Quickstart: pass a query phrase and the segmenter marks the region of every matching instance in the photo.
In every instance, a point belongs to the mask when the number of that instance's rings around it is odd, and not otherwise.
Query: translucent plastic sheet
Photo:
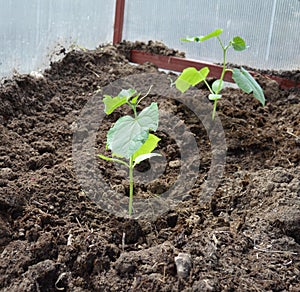
[[[7,76],[11,74],[14,69],[21,73],[27,73],[31,71],[46,67],[49,62],[49,53],[62,46],[68,47],[72,45],[91,49],[96,47],[102,43],[111,42],[113,34],[114,13],[115,7],[115,1],[97,0],[32,0],[28,1],[20,0],[0,0],[0,77]]]
[[[187,52],[187,57],[205,61],[218,62],[222,61],[222,54],[217,41],[211,40],[201,44],[189,44],[180,42],[180,37],[199,35],[203,35],[212,31],[217,28],[224,28],[222,37],[226,42],[233,36],[239,35],[243,37],[249,46],[248,51],[239,53],[231,51],[228,56],[229,62],[241,65],[247,65],[255,68],[264,69],[285,70],[300,69],[300,0],[254,0],[250,1],[242,0],[188,0],[168,0],[164,1],[154,0],[131,0],[126,2],[124,30],[123,38],[130,41],[140,40],[144,41],[153,40],[161,40],[168,46]]]
[[[244,37],[250,47],[245,53],[229,52],[228,61],[232,63],[263,69],[285,70],[300,69],[300,0],[254,0],[250,1],[242,0],[164,0],[126,0],[123,38],[131,41],[140,40],[144,41],[153,40],[160,40],[169,46],[186,52],[189,58],[218,63],[222,57],[217,41],[212,40],[200,45],[194,44],[181,43],[179,39],[188,35],[198,35],[205,34],[217,28],[224,28],[223,38],[225,42],[231,37],[237,35]],[[87,48],[95,48],[101,43],[112,42],[113,34],[115,0],[106,1],[102,0],[0,0],[0,77],[8,76],[15,70],[21,73],[25,73],[47,67],[49,62],[49,54],[62,46],[67,47],[72,45]]]

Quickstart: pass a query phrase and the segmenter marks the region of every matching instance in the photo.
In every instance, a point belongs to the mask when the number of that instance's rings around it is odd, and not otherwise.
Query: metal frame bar
[[[222,66],[217,65],[210,63],[203,62],[196,60],[182,58],[178,57],[170,56],[156,55],[136,50],[131,51],[130,61],[134,63],[141,64],[146,62],[150,62],[160,68],[180,72],[188,67],[194,67],[198,70],[204,67],[208,67],[210,71],[209,75],[210,77],[219,78],[222,70]],[[262,74],[265,77],[276,81],[282,89],[296,88],[300,88],[300,82],[293,80],[272,75]],[[224,81],[233,82],[230,72],[226,72],[224,77]],[[255,72],[249,72],[253,75],[258,74]]]
[[[116,0],[115,16],[114,21],[114,28],[113,43],[114,45],[121,42],[122,41],[123,27],[124,20],[125,6],[125,0]]]
[[[180,72],[184,70],[185,68],[190,67],[194,67],[198,70],[204,67],[209,67],[210,71],[209,76],[211,77],[220,76],[222,71],[222,67],[218,65],[212,64],[213,63],[202,62],[195,60],[178,57],[171,56],[167,56],[147,53],[142,51],[135,50],[131,50],[130,60],[134,63],[142,64],[146,62],[150,62],[162,69],[166,69],[168,70]],[[225,81],[233,82],[230,72],[226,72],[224,78]]]

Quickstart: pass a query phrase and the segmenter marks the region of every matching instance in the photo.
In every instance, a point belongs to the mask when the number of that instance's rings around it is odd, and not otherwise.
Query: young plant
[[[213,82],[214,83],[210,86],[206,79],[209,73],[209,68],[205,67],[198,71],[197,68],[189,67],[184,70],[175,82],[176,88],[183,93],[187,91],[190,87],[198,84],[203,81],[206,85],[210,92],[208,99],[214,102],[212,116],[213,120],[215,117],[217,107],[217,103],[222,97],[221,91],[224,86],[224,77],[226,72],[232,72],[232,78],[241,90],[249,94],[249,93],[253,92],[254,97],[264,106],[265,104],[265,99],[263,91],[260,86],[247,70],[242,67],[240,69],[236,69],[231,70],[226,67],[227,50],[232,47],[236,51],[242,51],[247,49],[245,42],[241,37],[237,36],[232,38],[227,45],[224,45],[220,37],[223,31],[222,29],[217,29],[205,36],[195,37],[188,37],[180,40],[186,42],[193,42],[200,43],[212,38],[217,38],[223,52],[223,63],[221,75],[219,79]]]
[[[129,215],[132,216],[133,192],[134,184],[133,171],[135,166],[141,162],[154,156],[160,156],[160,154],[152,153],[152,152],[156,147],[160,139],[155,135],[150,133],[150,131],[156,131],[158,127],[159,115],[157,103],[152,102],[150,106],[146,107],[139,113],[137,111],[137,107],[142,100],[146,97],[148,93],[142,97],[133,89],[126,90],[122,90],[117,96],[113,97],[108,95],[104,95],[103,101],[105,105],[105,112],[108,116],[116,109],[125,104],[129,106],[133,111],[133,116],[126,115],[122,117],[120,117],[107,133],[107,142],[106,147],[112,151],[112,157],[105,156],[101,154],[97,156],[102,159],[107,161],[116,162],[126,166],[129,170],[129,184],[130,188],[129,193]]]

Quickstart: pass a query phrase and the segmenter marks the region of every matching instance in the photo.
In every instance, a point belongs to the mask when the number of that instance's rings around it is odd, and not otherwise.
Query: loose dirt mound
[[[300,106],[300,93],[280,90],[275,82],[262,78],[258,79],[265,91],[267,103],[263,109],[253,98],[235,89],[226,89],[218,111],[225,132],[227,152],[225,169],[219,186],[208,201],[201,201],[199,197],[211,166],[212,151],[205,127],[187,106],[164,95],[170,88],[170,76],[158,72],[154,66],[148,64],[137,66],[129,64],[124,43],[121,47],[105,46],[93,51],[74,51],[67,54],[62,61],[52,64],[41,79],[28,76],[21,76],[5,81],[0,90],[0,189],[0,291],[237,291],[300,291],[300,133],[299,128]],[[164,213],[152,220],[124,218],[102,210],[89,196],[89,190],[81,188],[75,173],[72,155],[72,139],[75,123],[83,108],[96,91],[123,77],[144,73],[154,73],[159,76],[161,94],[150,94],[149,98],[157,101],[160,109],[171,112],[181,120],[173,127],[184,136],[186,132],[192,132],[197,142],[201,158],[196,180],[191,189],[180,196],[182,202],[166,209]],[[165,155],[166,167],[160,177],[136,184],[136,198],[147,198],[164,192],[173,185],[179,175],[181,154],[176,142],[164,129],[157,133],[161,139],[159,151]],[[126,173],[95,157],[97,168],[107,183],[127,200],[128,188]],[[120,111],[103,121],[96,138],[96,154],[105,150],[106,131],[119,115]],[[188,271],[186,277],[179,277],[174,259],[181,253],[186,254],[185,265]],[[199,103],[193,103],[196,109],[208,93],[201,88]],[[138,171],[150,170],[151,166],[145,162]],[[181,185],[174,191],[181,192]]]

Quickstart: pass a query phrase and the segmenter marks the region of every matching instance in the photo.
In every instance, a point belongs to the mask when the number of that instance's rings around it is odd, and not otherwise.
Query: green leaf
[[[126,97],[128,101],[132,96],[136,94],[136,90],[130,88],[126,90],[124,89],[122,89],[120,93],[117,95],[122,98],[125,97]]]
[[[204,36],[199,36],[191,37],[181,38],[180,40],[183,42],[198,42],[196,43],[202,42],[211,38],[219,36],[223,31],[223,29],[216,29],[216,30]]]
[[[244,39],[240,38],[242,37],[237,36],[232,39],[231,44],[233,46],[234,50],[238,51],[242,51],[246,49],[247,49],[246,43],[245,43]]]
[[[184,38],[180,38],[181,41],[184,42],[200,42],[200,37],[188,37]]]
[[[218,93],[222,90],[224,86],[224,82],[222,80],[218,79],[219,80],[215,80],[212,85],[212,89],[214,93]]]
[[[201,36],[200,38],[200,42],[202,42],[211,38],[219,36],[221,33],[222,35],[223,29],[216,29],[216,30],[204,36]]]
[[[153,134],[149,134],[148,138],[144,144],[133,154],[133,161],[135,161],[135,160],[138,156],[151,153],[156,147],[158,143],[161,140],[157,136]]]
[[[189,68],[184,69],[180,76],[178,78],[175,82],[176,88],[182,92],[183,93],[187,91],[190,87],[190,86],[194,86],[201,82],[201,81],[205,80],[209,72],[208,66],[203,68],[199,71],[193,67],[189,67]]]
[[[125,97],[121,97],[117,96],[113,98],[112,97],[108,95],[104,95],[104,97],[103,101],[105,105],[105,110],[104,110],[107,115],[111,114],[115,109],[121,106],[127,102],[127,98]]]
[[[134,104],[136,104],[138,99],[140,95],[139,93],[138,95],[137,95],[133,98],[131,99],[131,103]]]
[[[126,90],[121,90],[121,92],[116,97],[112,97],[108,95],[104,95],[104,97],[103,101],[105,105],[105,113],[108,115],[112,113],[115,109],[121,106],[127,102],[136,92],[134,89],[130,89]]]
[[[157,103],[151,103],[150,106],[145,108],[136,118],[129,116],[125,116],[118,119],[114,126],[108,131],[107,138],[107,143],[108,147],[112,152],[118,156],[124,157],[128,159],[145,143],[148,138],[150,130],[157,131],[159,116]]]
[[[137,164],[138,164],[143,161],[152,157],[159,156],[161,156],[161,154],[157,153],[149,153],[147,154],[143,154],[136,157],[135,161],[134,166]]]
[[[256,81],[250,74],[249,72],[242,67],[240,68],[242,69],[233,69],[232,79],[233,77],[233,79],[239,87],[241,89],[245,92],[249,94],[249,93],[253,92],[254,97],[264,106],[265,104],[265,99],[263,91],[259,84]]]
[[[209,100],[213,101],[218,100],[222,98],[222,95],[218,94],[209,94]]]
[[[235,68],[233,70],[232,77],[235,82],[239,87],[241,89],[245,92],[249,94],[250,93],[253,91],[251,84],[248,80],[247,78],[239,69]]]

